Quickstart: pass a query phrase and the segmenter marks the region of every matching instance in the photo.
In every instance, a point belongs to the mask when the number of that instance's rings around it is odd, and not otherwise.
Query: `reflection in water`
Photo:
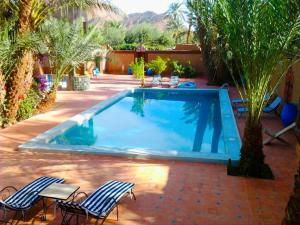
[[[220,107],[219,103],[217,99],[212,99],[209,101],[199,99],[199,101],[195,102],[186,102],[184,105],[185,119],[186,123],[196,123],[196,128],[193,146],[193,152],[200,152],[203,142],[206,131],[206,129],[212,130],[213,134],[212,133],[211,148],[211,153],[218,153],[218,149],[220,137],[222,129],[220,118]]]
[[[216,115],[220,115],[220,106],[219,102],[214,102],[213,107],[213,114],[211,115],[215,115],[213,117],[213,132],[211,148],[211,152],[214,153],[218,153],[218,147],[221,134],[222,129],[221,118],[222,117]]]
[[[145,113],[144,115],[145,98],[145,93],[143,92],[137,95],[135,95],[135,99],[134,97],[132,106],[131,111],[132,112],[141,117],[144,117]]]
[[[63,134],[56,137],[52,142],[53,143],[63,144],[72,145],[86,145],[91,146],[95,144],[97,139],[97,135],[94,134],[94,123],[93,119],[90,119],[83,124],[81,125],[77,125],[68,130],[64,133]],[[76,138],[73,137],[75,136]]]

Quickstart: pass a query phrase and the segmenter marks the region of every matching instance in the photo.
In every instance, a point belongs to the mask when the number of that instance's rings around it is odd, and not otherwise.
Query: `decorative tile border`
[[[143,149],[139,148],[133,149],[111,148],[90,146],[68,145],[48,144],[52,139],[75,125],[81,124],[92,117],[97,113],[104,110],[110,106],[123,98],[131,92],[141,91],[141,89],[133,89],[124,91],[106,100],[79,114],[75,116],[55,127],[19,146],[19,150],[41,151],[73,153],[110,155],[127,157],[132,158],[145,158],[166,159],[192,161],[212,162],[217,163],[226,163],[229,157],[234,161],[239,161],[240,148],[241,144],[238,130],[236,124],[227,90],[223,89],[142,89],[148,91],[177,92],[214,92],[219,93],[221,112],[222,123],[223,129],[226,154],[218,154],[187,152],[180,152],[173,150],[165,151],[161,151],[149,149]]]

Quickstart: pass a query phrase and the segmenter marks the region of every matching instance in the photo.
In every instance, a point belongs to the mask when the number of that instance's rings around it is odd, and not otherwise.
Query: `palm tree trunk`
[[[248,117],[246,122],[246,126],[245,126],[242,146],[241,153],[241,157],[238,169],[240,175],[250,176],[257,177],[264,177],[262,173],[263,173],[265,165],[264,160],[265,157],[263,151],[262,130],[262,126],[260,122],[256,123],[253,122],[250,117]]]
[[[282,225],[299,225],[300,217],[300,158],[298,158],[299,164],[297,175],[295,175],[295,179],[294,190],[288,202],[285,212],[285,216],[282,222]],[[297,145],[296,149],[298,152],[298,157],[300,157],[300,110],[298,114],[298,115],[296,132],[295,130],[297,141]],[[300,109],[300,99],[299,101],[299,111]]]
[[[191,33],[192,24],[189,24],[188,31],[187,32],[187,36],[186,43],[189,44]]]
[[[15,123],[17,114],[19,107],[20,102],[25,98],[26,98],[26,94],[29,89],[31,85],[31,82],[33,70],[33,53],[28,50],[24,50],[21,54],[19,63],[15,64],[15,68],[10,75],[7,81],[7,87],[8,87],[6,95],[7,103],[7,109],[5,113],[6,120],[5,124],[10,124]],[[20,3],[20,12],[18,21],[18,25],[17,38],[21,36],[30,31],[31,28],[30,23],[30,17],[32,6],[32,0],[21,0]]]
[[[24,51],[19,63],[17,64],[15,69],[9,77],[7,81],[7,94],[6,92],[7,108],[5,114],[6,120],[5,124],[12,124],[16,122],[16,117],[19,107],[21,101],[26,98],[27,93],[30,88],[32,82],[33,66],[34,62],[33,57],[33,53],[30,51]]]
[[[3,116],[4,108],[4,103],[6,90],[5,89],[5,84],[4,77],[0,69],[0,127],[2,126],[3,120],[4,114]]]

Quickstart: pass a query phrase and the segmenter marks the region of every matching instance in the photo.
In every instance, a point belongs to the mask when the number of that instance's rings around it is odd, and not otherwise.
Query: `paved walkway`
[[[293,177],[296,170],[296,160],[294,147],[295,139],[292,133],[286,136],[292,146],[286,146],[276,142],[272,145],[265,148],[266,160],[271,167],[276,177],[274,181],[227,176],[225,165],[158,160],[136,160],[123,158],[89,155],[22,152],[17,150],[17,146],[67,119],[72,116],[108,98],[114,94],[127,88],[139,85],[131,76],[104,75],[100,80],[94,80],[90,91],[84,92],[59,92],[58,100],[54,109],[47,113],[39,115],[4,130],[0,130],[0,188],[10,184],[20,187],[38,176],[47,175],[65,178],[67,182],[80,185],[82,191],[90,192],[106,181],[112,179],[136,182],[135,192],[138,200],[134,202],[129,198],[125,198],[120,205],[119,213],[120,213],[119,221],[115,221],[114,211],[105,224],[132,225],[144,225],[148,224],[165,225],[173,224],[188,225],[279,225],[284,214],[284,209],[293,185]],[[60,216],[54,217],[50,211],[48,215],[48,221],[42,222],[39,217],[40,212],[37,207],[33,212],[31,221],[22,224],[60,224]],[[278,118],[268,115],[264,120],[264,126],[277,130],[281,128]],[[240,130],[242,130],[244,119],[240,118],[238,122]],[[197,80],[201,87],[205,86],[205,80]]]

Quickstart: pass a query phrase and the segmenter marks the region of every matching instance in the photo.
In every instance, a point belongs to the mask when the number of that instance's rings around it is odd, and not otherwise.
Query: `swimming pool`
[[[150,158],[173,159],[196,161],[226,162],[230,157],[234,162],[239,160],[241,142],[232,110],[227,90],[223,89],[199,89],[195,90],[185,89],[133,89],[121,93],[72,118],[56,127],[18,147],[23,150],[57,151],[91,153],[142,158]]]

